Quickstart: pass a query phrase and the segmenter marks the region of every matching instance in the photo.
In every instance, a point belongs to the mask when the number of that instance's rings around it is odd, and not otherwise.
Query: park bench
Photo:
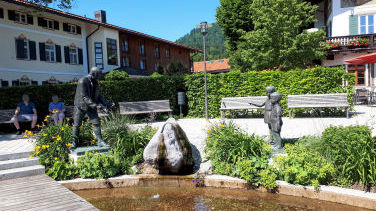
[[[172,111],[169,100],[158,100],[154,101],[148,101],[128,102],[119,102],[120,114],[123,115],[130,115],[145,114],[166,113],[168,113],[170,117],[171,116]]]
[[[222,98],[221,103],[221,109],[220,107],[221,113],[221,118],[224,118],[225,116],[225,111],[228,110],[237,110],[248,109],[246,110],[255,109],[264,109],[264,107],[259,107],[252,105],[248,104],[250,103],[253,102],[251,103],[261,104],[265,102],[267,98],[266,96],[251,96],[247,97],[234,97]]]
[[[291,109],[298,108],[338,108],[342,107],[346,109],[346,117],[349,118],[349,106],[347,93],[337,93],[333,94],[318,94],[296,95],[288,95],[288,104],[289,116],[291,119]]]

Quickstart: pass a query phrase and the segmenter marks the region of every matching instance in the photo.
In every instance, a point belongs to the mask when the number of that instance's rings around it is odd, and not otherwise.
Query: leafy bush
[[[110,81],[119,81],[124,80],[128,78],[129,78],[129,76],[127,72],[120,70],[113,70],[111,71],[105,75],[105,80]]]
[[[312,150],[303,145],[298,144],[294,145],[289,144],[284,147],[285,152],[289,155],[285,156],[278,156],[277,159],[276,166],[282,179],[288,182],[293,184],[308,185],[313,185],[316,189],[321,184],[329,184],[333,177],[335,170],[334,165],[320,154],[319,152]]]
[[[333,162],[336,167],[336,171],[338,183],[345,185],[353,184],[360,181],[364,187],[371,184],[376,185],[375,180],[376,176],[375,172],[376,156],[376,139],[372,137],[370,129],[366,126],[354,126],[344,127],[340,126],[338,127],[331,127],[326,129],[323,133],[322,138],[322,142],[324,145],[324,155]]]
[[[342,78],[346,79],[350,84],[354,84],[355,74],[346,73],[342,67],[331,68],[321,67],[310,69],[298,69],[285,72],[279,71],[269,71],[257,72],[253,71],[245,73],[237,71],[232,71],[228,73],[218,74],[208,74],[208,84],[209,113],[211,117],[216,117],[220,116],[221,99],[225,97],[260,96],[265,96],[265,88],[269,85],[275,86],[276,90],[282,93],[284,96],[281,102],[284,110],[284,114],[288,114],[287,103],[287,99],[286,95],[311,94],[341,93],[345,92],[349,93],[349,102],[351,102],[352,85],[342,86]],[[204,103],[205,101],[204,78],[203,73],[198,73],[185,76],[186,95],[187,95],[189,111],[188,115],[195,117],[203,117],[205,113]],[[328,109],[321,109],[324,115],[343,114],[344,109],[330,108]],[[317,110],[315,109],[294,109],[292,113],[302,115],[307,112]]]
[[[207,141],[207,145],[205,149],[207,156],[211,161],[213,166],[213,171],[216,173],[227,175],[240,177],[241,178],[256,186],[258,186],[262,180],[260,172],[268,167],[268,159],[271,152],[271,147],[260,137],[253,135],[248,135],[237,126],[231,122],[229,123],[222,122],[211,125],[207,131],[208,135]]]
[[[149,76],[153,78],[163,77],[163,75],[157,72],[154,72],[154,73]]]
[[[63,161],[58,161],[54,163],[53,167],[48,170],[47,175],[49,175],[51,177],[56,180],[69,180],[74,178],[78,176],[78,171],[77,166],[72,163],[72,161],[67,162]]]
[[[80,176],[83,178],[91,178],[100,179],[112,177],[120,173],[121,171],[120,165],[118,160],[112,155],[108,155],[101,153],[96,153],[86,152],[85,155],[80,157],[77,162],[77,166],[79,171]]]

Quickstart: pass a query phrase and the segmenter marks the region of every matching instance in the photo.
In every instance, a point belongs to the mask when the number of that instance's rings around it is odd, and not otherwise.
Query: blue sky
[[[205,20],[210,23],[215,22],[215,17],[216,9],[219,5],[219,0],[75,0],[73,7],[69,12],[83,16],[85,15],[90,18],[94,18],[94,11],[101,9],[107,11],[107,22],[116,25],[173,41],[188,33],[198,24],[202,21]]]

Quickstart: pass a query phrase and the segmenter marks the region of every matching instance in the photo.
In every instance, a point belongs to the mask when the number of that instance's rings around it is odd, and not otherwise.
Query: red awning
[[[358,65],[371,64],[376,63],[376,53],[372,53],[370,54],[366,54],[368,55],[361,56],[347,60],[345,62],[356,65]]]

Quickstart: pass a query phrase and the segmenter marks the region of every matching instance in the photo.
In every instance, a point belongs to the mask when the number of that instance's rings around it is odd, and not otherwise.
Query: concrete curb
[[[372,193],[356,190],[330,186],[320,186],[320,190],[316,191],[312,186],[307,186],[293,185],[283,181],[277,181],[278,186],[277,193],[278,194],[315,199],[343,204],[358,207],[376,210],[376,193]],[[115,188],[139,186],[138,187],[152,186],[194,187],[195,183],[191,180],[196,178],[193,176],[171,176],[149,175],[126,175],[107,179],[78,179],[58,182],[72,191],[90,189]],[[205,187],[227,188],[234,189],[251,189],[263,192],[268,192],[264,187],[253,188],[244,180],[227,176],[217,175],[209,175],[202,180]]]

